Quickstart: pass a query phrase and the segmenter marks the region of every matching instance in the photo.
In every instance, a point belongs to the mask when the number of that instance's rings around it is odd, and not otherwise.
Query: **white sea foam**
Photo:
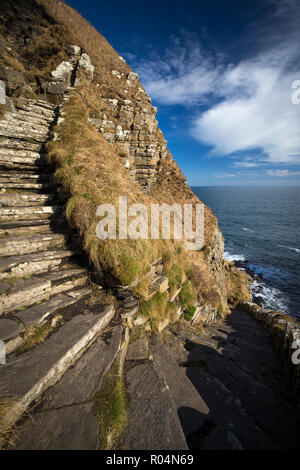
[[[298,248],[291,247],[282,245],[278,245],[276,246],[281,247],[287,249],[292,250],[298,253],[300,253],[300,249]]]
[[[245,261],[245,257],[242,255],[234,255],[228,252],[224,252],[224,259],[231,262],[236,261]]]
[[[288,302],[284,295],[280,290],[273,287],[268,286],[256,280],[255,279],[251,287],[252,294],[256,297],[260,297],[262,299],[264,308],[268,308],[279,311],[284,313],[288,313]]]
[[[254,231],[249,229],[245,227],[242,227],[242,229],[249,232],[254,233]]]

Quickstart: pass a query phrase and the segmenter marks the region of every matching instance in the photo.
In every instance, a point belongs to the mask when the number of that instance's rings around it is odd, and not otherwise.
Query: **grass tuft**
[[[119,372],[119,367],[115,364],[113,364],[110,370],[106,375],[103,380],[101,388],[96,394],[94,398],[94,402],[93,411],[99,425],[99,439],[100,449],[107,450],[114,448],[121,435],[126,423],[126,410],[127,402],[123,382]]]

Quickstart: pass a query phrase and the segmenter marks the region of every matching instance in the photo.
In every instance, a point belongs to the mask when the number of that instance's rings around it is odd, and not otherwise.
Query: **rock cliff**
[[[282,351],[294,390],[299,390],[299,365],[291,366],[288,357],[299,334],[299,325],[284,319],[276,312],[265,312],[249,303],[248,278],[223,259],[224,241],[216,219],[208,207],[204,209],[204,248],[190,252],[177,240],[100,240],[96,235],[98,204],[116,203],[120,194],[133,203],[151,204],[200,203],[187,184],[184,176],[170,153],[155,116],[157,111],[135,73],[98,32],[71,8],[59,0],[2,0],[0,7],[0,93],[0,146],[0,357],[1,379],[0,402],[0,447],[23,449],[243,449],[261,449],[296,448],[298,427],[294,417],[296,411],[295,398],[285,384],[278,358],[271,348],[268,335],[242,308],[258,319],[270,330],[277,350]],[[241,301],[245,302],[229,315],[228,303],[236,305]],[[23,416],[28,410],[34,419]]]

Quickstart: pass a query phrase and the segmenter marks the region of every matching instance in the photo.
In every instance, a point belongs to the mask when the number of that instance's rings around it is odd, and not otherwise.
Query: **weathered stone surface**
[[[58,409],[47,410],[36,414],[31,418],[27,419],[21,431],[20,436],[12,448],[18,450],[97,450],[99,445],[98,432],[98,424],[92,412],[92,403],[85,403]]]
[[[67,88],[67,80],[61,79],[57,79],[50,82],[44,82],[41,86],[44,92],[47,93],[57,95],[63,95],[63,94]]]
[[[0,194],[0,207],[15,207],[19,206],[23,207],[28,206],[41,206],[41,204],[46,204],[52,202],[55,198],[55,194],[50,195],[44,194],[45,195],[39,194],[35,194],[9,193],[7,194]]]
[[[151,339],[150,346],[154,361],[160,373],[164,378],[170,390],[171,395],[175,404],[182,428],[186,436],[194,432],[203,425],[209,413],[209,408],[199,393],[188,378],[182,368],[178,367],[176,362],[169,353],[167,349],[160,340],[157,335],[154,334]]]
[[[70,369],[65,373],[61,380],[48,390],[43,397],[42,409],[52,409],[92,400],[96,392],[100,389],[103,378],[108,371],[116,356],[120,348],[121,343],[122,325],[116,325],[109,328],[99,336],[89,349],[83,354],[78,362]]]
[[[95,67],[92,65],[90,57],[85,53],[83,53],[80,57],[78,63],[78,67],[76,73],[75,86],[91,82],[93,79],[93,75]]]
[[[15,220],[33,220],[36,218],[40,219],[43,218],[50,218],[54,215],[59,213],[63,210],[63,206],[52,206],[38,206],[16,207],[0,207],[0,222],[9,219],[10,221]]]
[[[0,295],[0,312],[10,312],[31,305],[48,297],[74,288],[77,286],[84,285],[86,281],[86,270],[78,268],[79,269],[69,269],[46,274],[42,276],[36,277],[29,279],[23,279],[15,281],[5,292]]]
[[[22,254],[31,253],[41,250],[58,249],[65,247],[66,239],[65,235],[61,234],[48,234],[44,235],[36,235],[24,237],[12,237],[6,238],[1,241],[0,256],[6,256]]]
[[[203,449],[206,450],[244,450],[241,443],[238,439],[228,427],[224,426],[219,426],[212,431],[209,435],[204,442]]]
[[[64,61],[60,63],[56,69],[57,70],[52,71],[51,74],[54,79],[63,80],[64,80],[66,84],[69,84],[71,75],[73,70],[74,66],[71,62]]]
[[[91,292],[89,289],[84,288],[75,292],[77,293],[76,297],[72,297],[72,291],[70,291],[66,294],[61,294],[54,296],[50,299],[41,304],[35,305],[23,311],[16,312],[16,316],[27,328],[33,325],[38,325],[36,324],[42,323],[52,314],[57,310],[64,308],[77,302],[81,298],[87,295]]]
[[[149,352],[148,351],[148,345],[145,336],[143,336],[143,337],[130,344],[129,343],[126,359],[129,360],[136,360],[134,361],[140,360],[144,360],[148,359]]]
[[[4,280],[9,277],[30,275],[47,272],[60,266],[65,259],[68,258],[77,253],[76,251],[66,250],[60,250],[58,251],[45,251],[24,255],[7,257],[3,259],[0,259],[0,279]]]
[[[0,104],[6,105],[6,86],[4,81],[2,80],[0,80]]]
[[[17,322],[9,319],[2,319],[4,318],[0,319],[0,340],[4,341],[17,335],[24,330]]]
[[[24,82],[24,78],[21,72],[17,71],[10,67],[1,64],[0,69],[0,79],[4,81],[6,85],[6,92],[8,96],[16,96],[16,97],[20,96]]]
[[[92,314],[84,315],[78,315],[61,327],[56,333],[52,335],[42,344],[30,351],[24,354],[16,361],[9,359],[4,369],[3,367],[1,378],[4,388],[3,392],[8,396],[18,398],[16,402],[15,408],[8,418],[4,420],[1,430],[9,429],[20,416],[25,409],[44,392],[58,381],[66,371],[82,354],[103,328],[105,328],[114,315],[114,306],[109,306],[97,315]]]
[[[81,48],[79,46],[75,45],[68,45],[67,50],[67,54],[72,57],[74,56],[78,56],[80,53],[81,52]]]
[[[129,396],[128,423],[121,446],[122,449],[133,450],[187,450],[187,445],[177,414],[175,407],[166,383],[160,375],[152,363],[148,362],[143,364],[137,365],[127,371],[126,375],[127,391]]]
[[[295,405],[295,397],[289,387],[277,354],[273,351],[268,332],[246,313],[239,310],[235,310],[222,321],[215,324],[207,325],[200,333],[198,329],[187,325],[173,325],[170,330],[174,332],[173,342],[181,344],[181,348],[173,347],[169,338],[167,343],[178,363],[185,368],[187,376],[207,404],[209,411],[208,419],[200,429],[189,435],[188,440],[191,449],[202,448],[204,440],[216,428],[231,425],[230,429],[245,449],[292,449],[298,446],[296,437],[299,433],[299,411]],[[218,441],[214,448],[218,448]]]

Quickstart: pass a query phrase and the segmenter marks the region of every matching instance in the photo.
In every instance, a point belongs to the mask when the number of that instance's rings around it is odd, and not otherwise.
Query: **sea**
[[[265,308],[274,309],[300,319],[300,187],[191,187],[199,199],[207,205],[217,217],[225,240],[225,259],[236,262],[237,266],[252,273],[254,280],[252,287],[253,300]]]

